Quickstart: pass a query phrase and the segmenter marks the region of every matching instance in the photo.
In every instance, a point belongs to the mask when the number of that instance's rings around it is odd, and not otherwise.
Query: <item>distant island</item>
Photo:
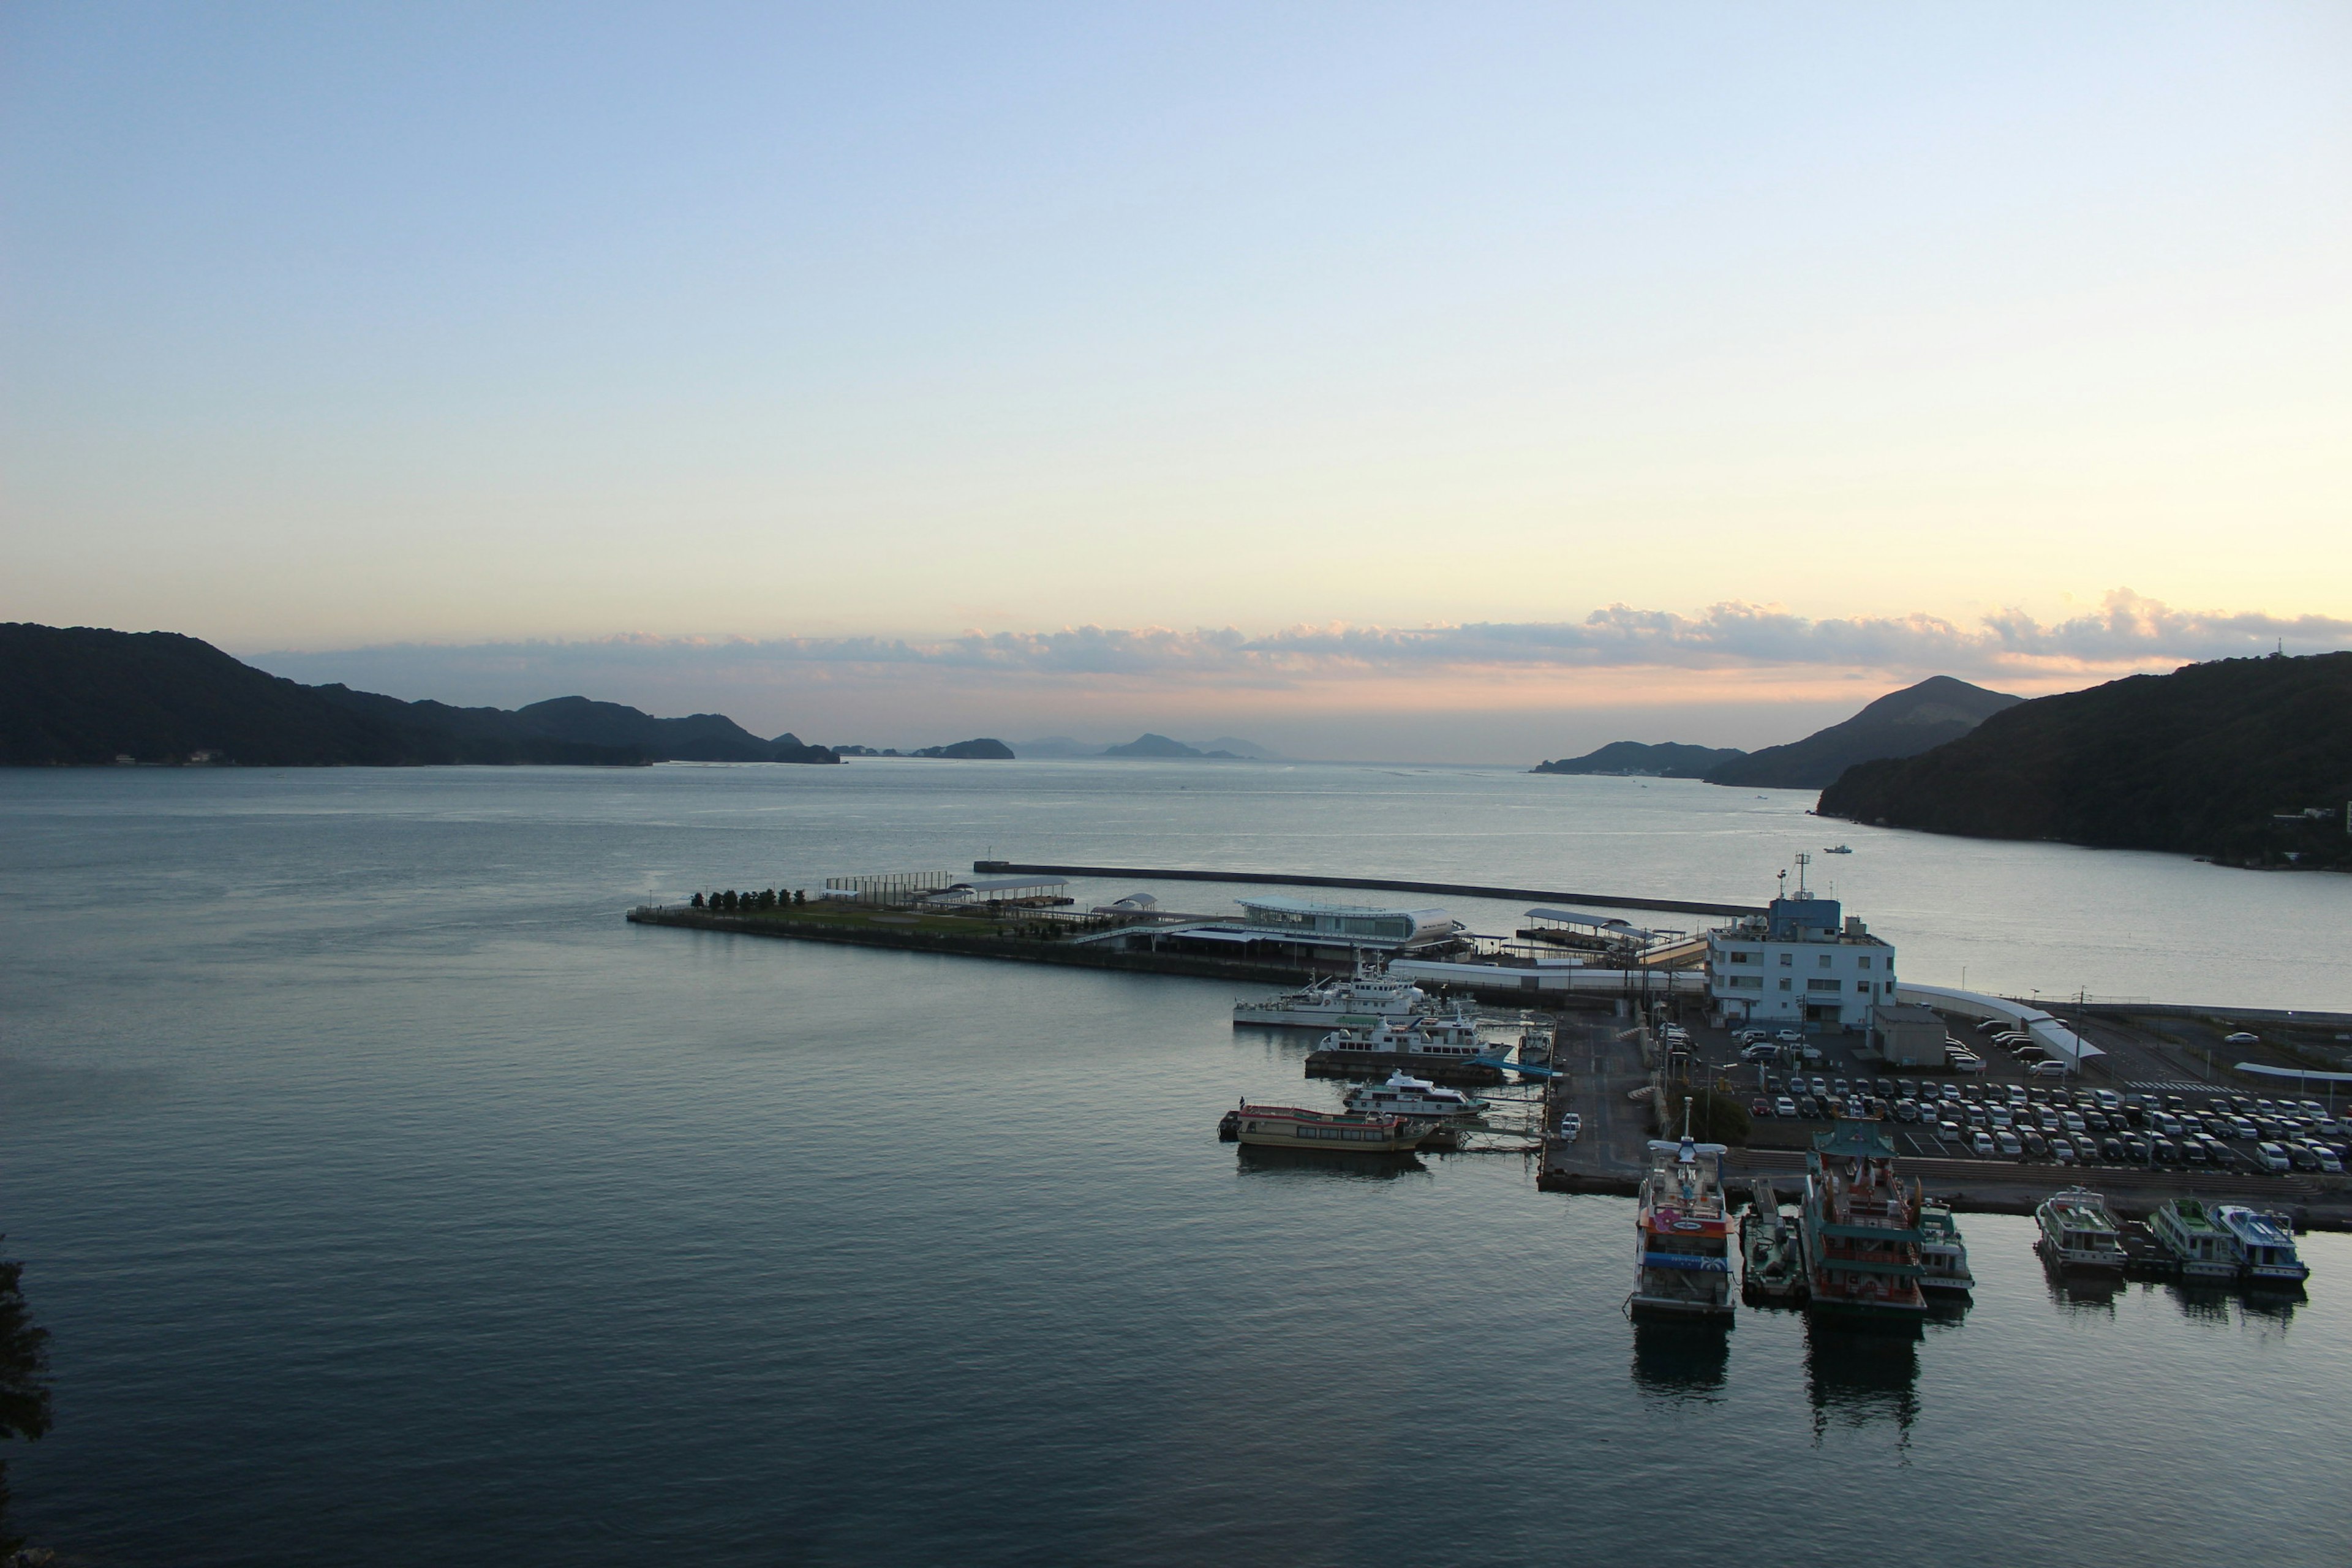
[[[1015,752],[1002,741],[991,738],[979,738],[940,746],[920,749],[911,754],[917,757],[974,760],[1014,760]]]
[[[1063,735],[1011,742],[1017,756],[1026,759],[1072,759],[1109,757],[1222,758],[1231,760],[1282,760],[1280,754],[1272,749],[1238,737],[1225,736],[1202,742],[1185,742],[1148,731],[1133,742],[1118,745],[1091,744]]]
[[[1531,771],[1539,773],[1702,779],[1710,769],[1747,755],[1737,748],[1714,748],[1685,743],[1646,743],[1620,740],[1579,758],[1543,762]]]
[[[1224,750],[1202,750],[1156,733],[1147,732],[1133,742],[1106,748],[1100,754],[1107,757],[1124,758],[1219,758],[1239,760],[1238,753]]]
[[[1961,738],[1918,755],[1859,763],[1838,777],[1821,795],[1819,812],[1860,822],[1993,838],[2056,840],[2089,846],[2188,852],[2238,865],[2352,866],[2352,651],[2304,657],[2233,659],[2189,666],[2165,676],[2141,676],[2010,706]]]
[[[481,764],[644,765],[661,761],[838,763],[838,755],[788,733],[763,740],[718,713],[662,720],[625,705],[565,696],[511,710],[405,700],[332,684],[310,688],[252,668],[199,639],[177,634],[0,624],[0,766],[41,766],[121,763],[296,766]]]
[[[1701,779],[1712,784],[1748,787],[1822,788],[1858,762],[1915,755],[1969,733],[1990,716],[2020,704],[2023,699],[1982,689],[1950,677],[1937,676],[1876,700],[1850,719],[1796,742],[1754,752],[1675,743],[1613,742],[1582,757],[1542,763],[1531,771],[1542,773],[1633,775]]]

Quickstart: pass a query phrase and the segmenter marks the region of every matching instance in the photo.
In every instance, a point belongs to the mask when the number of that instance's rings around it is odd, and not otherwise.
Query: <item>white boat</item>
[[[1401,1024],[1435,1011],[1437,1004],[1411,981],[1390,978],[1378,960],[1360,959],[1354,975],[1344,978],[1336,977],[1258,1002],[1236,1002],[1232,1014],[1235,1024],[1309,1027],[1367,1027],[1383,1020]]]
[[[2251,1282],[2275,1284],[2300,1284],[2308,1278],[2309,1268],[2301,1262],[2293,1238],[2292,1222],[2283,1214],[2256,1210],[2244,1205],[2221,1205],[2214,1212],[2214,1218],[2236,1238],[2242,1253],[2242,1276]]]
[[[1327,1035],[1320,1043],[1321,1050],[1381,1055],[1420,1056],[1454,1060],[1466,1060],[1482,1055],[1475,1018],[1464,1012],[1446,1018],[1418,1016],[1400,1026],[1385,1018],[1372,1022],[1369,1026],[1345,1026]]]
[[[2042,1230],[2043,1248],[2051,1259],[2063,1267],[2122,1271],[2126,1261],[2120,1231],[2099,1194],[2078,1187],[2056,1194],[2038,1206],[2035,1215]]]
[[[1729,1321],[1734,1315],[1730,1256],[1730,1226],[1720,1182],[1721,1144],[1695,1142],[1686,1129],[1680,1142],[1650,1141],[1651,1168],[1642,1185],[1637,1215],[1637,1280],[1627,1306],[1633,1315]]]
[[[1397,1070],[1383,1083],[1351,1087],[1342,1098],[1349,1110],[1361,1115],[1387,1115],[1418,1119],[1459,1120],[1479,1117],[1489,1108],[1487,1100]]]
[[[1933,1203],[1923,1205],[1918,1215],[1920,1271],[1919,1285],[1928,1292],[1965,1293],[1973,1289],[1973,1279],[1963,1238],[1948,1205]]]
[[[2224,1282],[2236,1279],[2242,1269],[2243,1249],[2235,1235],[2196,1198],[2179,1198],[2162,1203],[2148,1221],[2149,1231],[2179,1266],[2184,1279],[2193,1281]]]

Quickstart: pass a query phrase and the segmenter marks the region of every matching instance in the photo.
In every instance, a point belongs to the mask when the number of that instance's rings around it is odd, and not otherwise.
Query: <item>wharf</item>
[[[1545,1100],[1542,1149],[1537,1184],[1542,1191],[1633,1195],[1648,1168],[1647,1143],[1654,1132],[1650,1103],[1628,1098],[1650,1082],[1642,1058],[1643,1029],[1606,1019],[1574,1021],[1556,1019],[1551,1066],[1563,1075],[1550,1080]],[[1581,1130],[1574,1143],[1559,1136],[1560,1118],[1570,1111],[1581,1118]]]
[[[989,859],[972,863],[977,875],[1034,874],[1127,879],[1171,880],[1364,889],[1517,901],[1529,900],[1600,907],[1736,917],[1764,914],[1759,906],[1635,896],[1386,879],[1360,878],[1263,871],[1238,871],[1038,864]]]

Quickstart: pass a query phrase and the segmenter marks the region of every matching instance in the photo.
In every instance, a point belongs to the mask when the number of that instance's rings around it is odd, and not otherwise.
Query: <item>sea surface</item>
[[[1631,1204],[1538,1194],[1520,1157],[1464,1154],[1384,1174],[1255,1163],[1213,1135],[1237,1095],[1318,1100],[1296,1040],[1231,1026],[1232,986],[627,926],[631,903],[880,869],[967,868],[974,857],[1339,872],[1760,902],[1796,852],[1851,844],[1808,872],[1900,948],[1905,976],[2011,991],[2351,1008],[2352,879],[2229,872],[2172,858],[1932,838],[1809,819],[1807,795],[1469,769],[1255,764],[863,763],[835,769],[0,772],[0,1226],[52,1344],[56,1431],[6,1458],[13,1528],[90,1564],[1823,1563],[2343,1564],[2352,1553],[2352,1237],[2308,1237],[2309,1296],[2285,1302],[2137,1285],[2075,1297],[2043,1275],[2022,1219],[1968,1217],[1979,1292],[1916,1342],[1824,1333],[1792,1315],[1746,1311],[1728,1335],[1659,1338],[1628,1325]],[[1225,909],[1231,888],[1158,887],[1175,908]],[[1507,929],[1515,908],[1462,904],[1479,930]]]

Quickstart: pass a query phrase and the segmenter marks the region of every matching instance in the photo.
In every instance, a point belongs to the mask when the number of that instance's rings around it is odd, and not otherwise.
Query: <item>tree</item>
[[[46,1374],[47,1331],[33,1323],[20,1289],[22,1263],[0,1258],[0,1439],[38,1440],[51,1428],[51,1393]],[[7,1530],[5,1515],[7,1495],[4,1465],[0,1465],[0,1552],[15,1552],[25,1543]]]
[[[690,900],[690,908],[700,909],[704,908],[706,903],[704,896],[700,891],[696,891]]]

